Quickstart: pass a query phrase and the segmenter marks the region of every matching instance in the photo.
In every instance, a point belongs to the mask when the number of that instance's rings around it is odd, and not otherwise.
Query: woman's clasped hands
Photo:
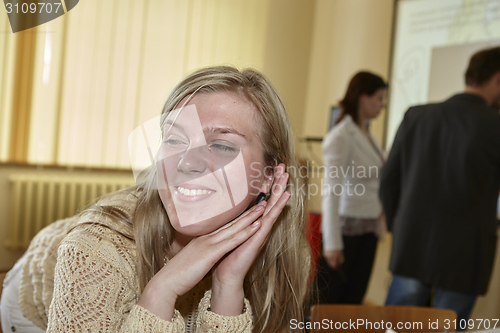
[[[202,280],[212,270],[212,288],[211,311],[224,316],[234,316],[242,313],[244,296],[243,286],[245,277],[264,244],[275,222],[284,208],[291,194],[286,189],[289,174],[285,172],[285,164],[280,164],[275,169],[274,181],[270,189],[270,195],[267,201],[263,201],[252,207],[233,220],[211,233],[194,238],[167,262],[165,266],[153,277],[144,290],[138,304],[165,320],[171,320],[173,316],[177,298],[190,290]]]

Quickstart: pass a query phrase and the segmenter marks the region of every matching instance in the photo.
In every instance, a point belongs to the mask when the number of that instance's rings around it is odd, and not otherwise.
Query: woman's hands
[[[264,212],[266,202],[253,207],[234,220],[228,227],[221,228],[209,234],[197,237],[190,242],[169,261],[150,281],[146,286],[139,300],[138,304],[165,320],[171,321],[174,311],[176,299],[190,290],[202,279],[223,256],[255,234],[262,224],[257,220]]]
[[[241,314],[244,296],[243,283],[246,275],[258,255],[268,236],[273,226],[286,204],[291,194],[285,191],[288,178],[288,173],[285,172],[285,164],[280,164],[275,171],[275,179],[271,189],[271,195],[269,199],[263,215],[259,220],[262,225],[252,236],[242,244],[237,247],[220,261],[216,266],[212,274],[212,293],[211,308],[213,312],[227,316],[233,316]]]
[[[192,289],[214,266],[212,286],[212,311],[224,315],[237,315],[241,313],[243,305],[243,281],[248,271],[259,252],[273,225],[290,197],[290,193],[285,191],[288,176],[282,163],[276,168],[275,181],[271,189],[272,193],[268,202],[262,202],[246,211],[236,219],[223,227],[209,234],[197,237],[192,240],[180,251],[152,278],[145,288],[139,300],[138,304],[165,320],[171,321],[174,311],[177,298]]]

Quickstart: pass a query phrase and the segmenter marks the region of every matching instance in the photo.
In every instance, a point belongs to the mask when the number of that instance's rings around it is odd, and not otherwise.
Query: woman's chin
[[[193,214],[180,214],[183,216],[171,219],[171,224],[178,233],[188,236],[200,236],[208,234],[218,229],[236,218],[244,211],[246,207],[244,203],[236,206],[229,210],[226,210],[218,214],[214,212],[203,217],[201,217],[193,212]]]
[[[191,219],[187,218],[180,220],[171,221],[173,228],[179,233],[183,235],[196,237],[208,234],[214,231],[223,225],[228,222],[223,222],[220,216],[216,216],[203,220],[199,220],[199,218],[195,218]]]

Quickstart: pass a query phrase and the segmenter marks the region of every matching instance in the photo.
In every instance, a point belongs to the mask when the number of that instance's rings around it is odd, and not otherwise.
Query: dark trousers
[[[345,262],[339,269],[335,270],[331,269],[322,255],[320,256],[316,281],[317,285],[318,301],[321,304],[361,304],[369,281],[376,251],[377,241],[377,237],[372,233],[356,236],[343,236]]]

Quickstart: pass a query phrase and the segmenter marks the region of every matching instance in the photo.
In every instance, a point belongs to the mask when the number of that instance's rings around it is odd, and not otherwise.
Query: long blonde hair
[[[308,289],[308,280],[310,261],[309,247],[305,238],[304,227],[304,194],[300,191],[302,183],[296,172],[289,172],[289,191],[293,194],[272,230],[267,242],[247,275],[245,286],[245,295],[249,298],[255,317],[255,332],[274,332],[288,330],[291,319],[301,320],[304,302]],[[184,98],[194,93],[206,93],[224,91],[241,93],[254,104],[260,115],[260,128],[257,129],[263,152],[265,165],[273,166],[284,162],[288,168],[297,168],[290,122],[284,105],[271,83],[260,73],[251,69],[240,71],[231,67],[212,67],[199,70],[187,77],[172,90],[164,106],[162,115],[175,109]],[[163,266],[166,252],[173,240],[173,231],[155,185],[156,179],[156,168],[151,168],[147,183],[139,197],[133,224],[135,241],[138,248],[138,268],[141,292],[148,282]]]

